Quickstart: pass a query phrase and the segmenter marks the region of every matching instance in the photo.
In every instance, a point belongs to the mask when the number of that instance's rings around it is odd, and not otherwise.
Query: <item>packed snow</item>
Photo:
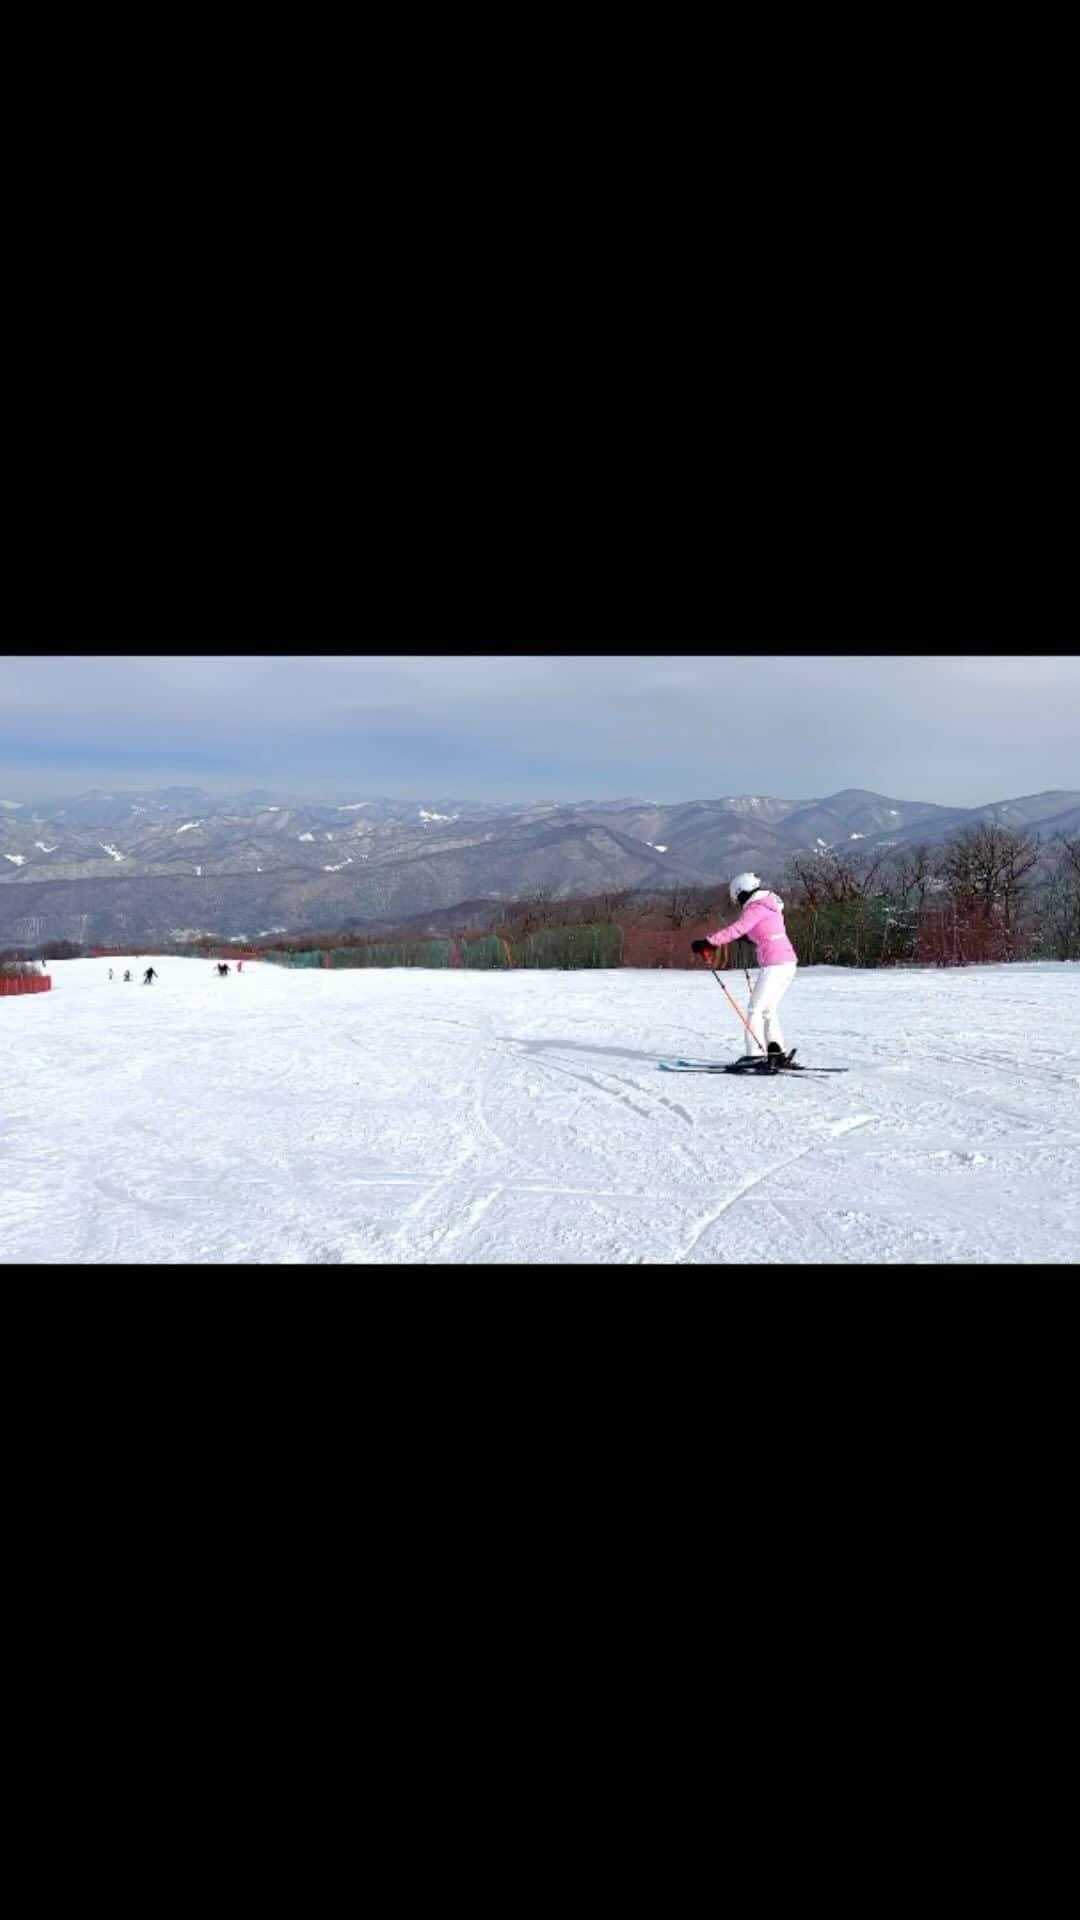
[[[660,1071],[660,1060],[736,1057],[744,1031],[706,971],[288,970],[252,961],[221,979],[212,961],[154,958],[159,980],[142,985],[146,956],[50,963],[52,992],[0,998],[0,1111],[4,1172],[0,1250],[3,1263],[704,1264],[1074,1264],[1080,1246],[1080,966],[1054,963],[946,970],[801,969],[781,1008],[786,1041],[806,1064],[849,1066],[846,1075],[758,1078]],[[744,1003],[744,976],[728,971],[724,984]]]

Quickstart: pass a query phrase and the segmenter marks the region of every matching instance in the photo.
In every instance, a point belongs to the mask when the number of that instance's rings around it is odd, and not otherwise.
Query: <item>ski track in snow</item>
[[[802,969],[783,1004],[785,1034],[807,1065],[848,1065],[839,1078],[687,1076],[676,1091],[660,1060],[735,1058],[742,1029],[697,972],[653,970],[485,973],[414,970],[286,970],[254,962],[222,981],[211,962],[161,958],[157,983],[144,988],[138,958],[51,963],[52,993],[0,999],[0,1259],[3,1263],[572,1265],[963,1264],[1074,1263],[1080,1240],[1080,967],[1052,963],[942,971]],[[726,980],[739,999],[741,973]]]

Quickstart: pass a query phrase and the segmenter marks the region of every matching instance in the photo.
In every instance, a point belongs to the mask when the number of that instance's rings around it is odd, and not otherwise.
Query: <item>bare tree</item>
[[[686,885],[675,885],[667,898],[665,916],[673,929],[679,928],[694,917],[696,904],[696,890]]]
[[[1046,945],[1054,957],[1063,960],[1080,959],[1080,834],[1071,836],[1060,835],[1056,843],[1057,858],[1041,899],[1041,917]]]
[[[513,903],[514,912],[513,917],[514,923],[526,937],[531,932],[540,930],[552,924],[556,917],[554,910],[554,891],[549,887],[540,887],[529,895]]]
[[[592,908],[589,918],[600,922],[621,923],[629,917],[631,910],[632,889],[627,888],[605,890],[594,896],[590,904]]]
[[[1062,865],[1071,869],[1080,879],[1080,834],[1069,835],[1062,833],[1055,843],[1059,847],[1062,858]]]
[[[890,849],[885,864],[885,873],[888,889],[896,895],[904,906],[920,911],[924,905],[932,883],[938,876],[941,858],[940,853],[924,842],[908,848]]]
[[[1026,875],[1037,862],[1040,842],[1030,836],[1001,826],[993,821],[980,823],[961,832],[948,843],[942,868],[953,896],[958,899],[1002,899],[1006,890],[1014,894]]]
[[[789,865],[780,890],[791,907],[818,907],[837,904],[848,900],[869,899],[887,890],[882,883],[887,865],[889,849],[845,850],[830,848],[817,855],[796,854]]]
[[[964,830],[947,845],[942,869],[954,901],[965,906],[979,905],[987,914],[1000,910],[1005,957],[1014,958],[1017,949],[1018,911],[1031,873],[1039,861],[1041,849],[1039,839],[989,820]]]
[[[780,892],[789,906],[795,908],[815,908],[823,904],[828,897],[828,877],[820,859],[808,855],[796,854],[790,861],[781,880]]]

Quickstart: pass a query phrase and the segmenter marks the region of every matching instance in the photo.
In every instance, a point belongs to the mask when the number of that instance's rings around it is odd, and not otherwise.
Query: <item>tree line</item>
[[[981,960],[1080,959],[1080,834],[1060,834],[1052,841],[993,822],[978,822],[940,843],[919,842],[902,847],[861,849],[855,845],[793,855],[779,877],[766,879],[784,899],[786,921],[801,962],[871,966],[909,962],[952,964]],[[678,930],[721,925],[735,916],[725,887],[677,884],[661,893],[614,890],[562,900],[545,888],[495,910],[485,932],[516,940],[542,928],[610,921],[629,928]],[[735,967],[754,963],[751,943],[737,940],[728,954]]]
[[[914,843],[902,848],[829,849],[818,855],[799,854],[792,859],[782,885],[788,909],[786,917],[801,960],[870,965],[910,961],[963,964],[974,960],[1080,959],[1080,834],[1060,834],[1053,842],[994,822],[979,822],[940,843]]]
[[[1080,833],[1059,835],[1052,841],[992,822],[980,822],[939,843],[920,843],[898,848],[831,848],[793,855],[781,876],[765,878],[784,899],[786,923],[802,963],[872,966],[914,962],[957,964],[983,960],[1080,959]],[[495,902],[483,923],[448,930],[445,937],[461,941],[488,937],[517,942],[546,929],[603,924],[673,932],[719,926],[734,916],[725,885],[697,886],[679,883],[661,891],[611,889],[560,899],[553,888],[540,888],[509,902]],[[244,943],[249,951],[293,951],[366,946],[431,938],[414,924],[407,928],[296,933]],[[83,947],[65,940],[0,952],[0,961],[80,957]],[[207,934],[175,950],[215,953],[223,945],[222,936]],[[754,964],[751,943],[738,940],[728,952],[731,966]]]
[[[981,960],[1080,959],[1080,834],[1059,834],[1053,842],[994,822],[978,822],[940,843],[920,842],[893,848],[836,847],[794,855],[780,876],[766,878],[785,901],[785,919],[802,963],[872,966],[903,963],[958,964]],[[565,900],[546,888],[493,908],[489,923],[472,931],[515,940],[545,928],[611,922],[630,928],[678,930],[721,925],[735,915],[725,887],[677,884],[663,891],[610,890]],[[728,953],[731,966],[753,965],[752,944],[737,940]]]

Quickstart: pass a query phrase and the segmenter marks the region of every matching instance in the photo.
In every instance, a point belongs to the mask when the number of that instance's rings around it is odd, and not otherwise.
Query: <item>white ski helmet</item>
[[[748,872],[737,874],[732,880],[729,889],[730,898],[733,904],[738,904],[738,897],[742,892],[751,893],[762,887],[762,882],[755,874]]]

